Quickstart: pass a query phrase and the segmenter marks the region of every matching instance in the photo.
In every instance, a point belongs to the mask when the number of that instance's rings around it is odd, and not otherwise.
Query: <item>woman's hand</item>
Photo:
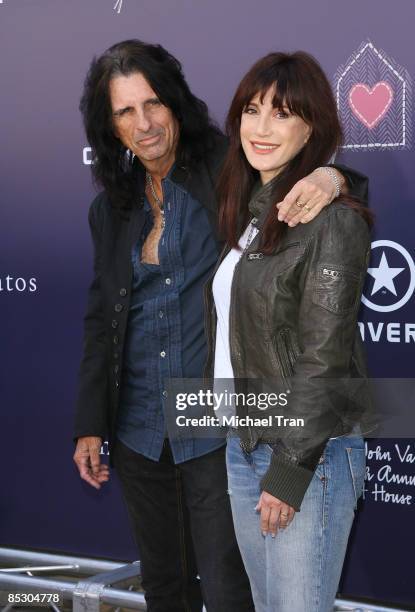
[[[335,182],[328,172],[318,168],[309,175],[298,181],[286,196],[282,202],[276,204],[278,211],[278,220],[286,222],[291,228],[300,223],[307,223],[316,217],[324,207],[331,203],[335,196],[337,191]],[[346,181],[342,174],[334,168],[330,170],[336,174],[340,188],[340,193],[345,193],[347,189]]]
[[[269,532],[274,539],[279,528],[284,529],[292,522],[295,512],[294,508],[263,490],[255,510],[261,513],[261,517],[260,524],[262,535],[266,536]]]

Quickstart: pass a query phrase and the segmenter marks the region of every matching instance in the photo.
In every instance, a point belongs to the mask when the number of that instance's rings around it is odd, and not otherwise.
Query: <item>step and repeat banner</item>
[[[116,477],[98,492],[79,480],[72,458],[74,446],[71,438],[77,374],[82,344],[82,320],[92,268],[87,212],[95,193],[90,178],[91,153],[83,133],[78,107],[83,81],[92,57],[118,41],[132,37],[160,43],[181,60],[192,91],[207,102],[213,116],[221,125],[232,95],[242,75],[255,60],[269,51],[305,49],[317,57],[331,80],[344,127],[345,140],[339,159],[370,176],[370,204],[376,215],[371,261],[364,293],[359,325],[369,358],[371,375],[380,378],[415,379],[415,195],[412,82],[415,76],[413,33],[415,6],[403,0],[334,3],[329,1],[225,0],[70,0],[0,0],[0,215],[0,289],[2,366],[0,383],[1,443],[0,545],[33,548],[129,560],[137,557]],[[415,605],[414,561],[415,537],[415,446],[410,429],[395,438],[368,439],[366,488],[353,530],[341,585],[342,595],[411,607]]]

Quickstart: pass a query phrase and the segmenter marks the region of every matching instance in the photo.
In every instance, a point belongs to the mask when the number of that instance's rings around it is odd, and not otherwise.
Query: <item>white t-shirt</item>
[[[212,288],[217,316],[217,323],[215,352],[214,375],[214,379],[230,379],[234,378],[233,368],[231,362],[229,336],[229,322],[232,282],[235,268],[242,255],[252,228],[251,242],[258,232],[258,229],[250,223],[244,232],[239,241],[240,250],[233,248],[222,261],[214,277]]]

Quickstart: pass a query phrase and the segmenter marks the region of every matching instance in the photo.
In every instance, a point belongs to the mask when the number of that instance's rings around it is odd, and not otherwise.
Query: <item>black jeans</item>
[[[130,449],[118,440],[113,451],[113,461],[120,480],[141,559],[142,581],[149,612],[201,612],[203,601],[208,612],[254,612],[254,608],[249,583],[236,541],[227,489],[227,478],[225,460],[225,447],[178,465],[174,464],[169,444],[166,439],[159,462],[150,460]]]

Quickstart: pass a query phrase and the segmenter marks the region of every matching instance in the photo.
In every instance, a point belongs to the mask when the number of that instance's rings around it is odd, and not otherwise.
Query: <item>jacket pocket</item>
[[[357,305],[360,298],[360,278],[358,274],[338,266],[323,265],[318,268],[316,280],[312,299],[314,304],[318,305],[335,314],[345,314],[353,310]]]

